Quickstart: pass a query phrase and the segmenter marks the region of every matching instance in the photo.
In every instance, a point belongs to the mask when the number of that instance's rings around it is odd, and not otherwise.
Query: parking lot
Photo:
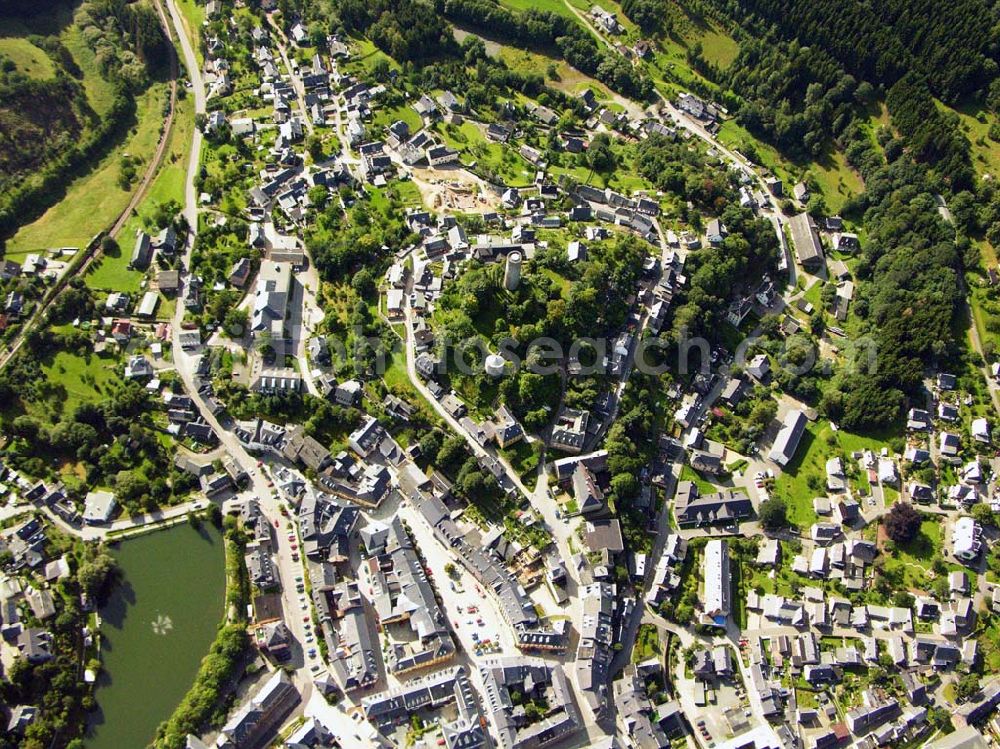
[[[298,534],[294,524],[290,519],[284,517],[275,524],[275,533],[279,547],[284,547],[289,553],[288,561],[283,566],[281,554],[277,556],[282,582],[286,621],[294,631],[293,623],[301,623],[301,646],[304,664],[312,676],[318,675],[323,668],[323,660],[318,648],[317,638],[323,636],[313,625],[311,601],[307,591],[305,577],[306,571],[300,551]]]
[[[753,723],[752,711],[740,673],[736,671],[732,677],[721,679],[715,678],[702,682],[689,675],[678,683],[681,701],[686,713],[691,716],[693,732],[701,746],[710,748],[722,743],[736,735],[746,732]],[[705,699],[703,703],[700,698],[703,688]]]
[[[485,592],[468,572],[454,561],[453,557],[435,538],[421,516],[410,505],[400,505],[400,515],[406,519],[430,570],[433,582],[441,597],[445,615],[463,647],[469,654],[486,656],[500,652],[508,653],[517,652],[512,634],[502,616],[492,595]],[[447,565],[455,565],[455,573],[450,577],[444,570]]]

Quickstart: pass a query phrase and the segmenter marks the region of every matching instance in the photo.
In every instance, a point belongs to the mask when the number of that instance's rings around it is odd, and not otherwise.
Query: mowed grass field
[[[136,171],[140,176],[154,153],[163,121],[163,110],[167,95],[166,84],[156,84],[137,98],[137,122],[122,145],[113,149],[86,174],[73,181],[67,188],[65,197],[35,221],[21,228],[7,244],[7,257],[17,261],[22,260],[27,253],[49,248],[69,246],[84,247],[95,234],[109,226],[128,203],[132,190],[123,190],[118,183],[121,156],[126,153],[141,160]]]
[[[500,0],[500,4],[513,10],[520,11],[533,10],[547,11],[578,21],[578,19],[573,12],[563,0]]]
[[[201,29],[205,19],[205,6],[192,0],[176,0],[176,4],[181,14],[187,35],[199,63],[203,63],[203,56],[198,41]]]
[[[358,71],[371,72],[382,61],[389,65],[390,69],[396,70],[400,69],[399,63],[376,47],[369,39],[360,37],[350,37],[352,51],[357,51],[344,66],[345,71]]]
[[[991,125],[999,121],[997,117],[971,104],[964,105],[957,108],[949,107],[936,100],[937,106],[947,113],[952,113],[958,117],[960,128],[970,142],[974,169],[981,173],[989,174],[995,177],[1000,173],[1000,143],[991,139],[988,135]]]
[[[376,111],[373,118],[373,123],[375,126],[386,127],[397,121],[404,121],[409,127],[411,132],[415,132],[423,126],[422,120],[412,106],[408,105],[404,105],[394,108],[384,108]]]
[[[194,126],[194,100],[190,97],[179,101],[172,131],[162,165],[145,198],[124,226],[118,237],[120,252],[103,256],[85,280],[91,288],[113,291],[138,292],[144,273],[128,268],[137,229],[145,228],[150,231],[150,216],[158,205],[171,201],[183,204],[187,160],[185,157],[190,144]],[[161,299],[159,317],[163,314],[165,300]]]
[[[523,74],[540,73],[546,76],[547,85],[575,96],[588,88],[593,90],[597,99],[613,110],[621,108],[613,100],[613,95],[604,84],[572,67],[562,59],[556,59],[537,52],[499,44],[499,56],[511,69]],[[548,70],[550,66],[554,67],[557,78],[548,78]]]
[[[51,60],[45,52],[26,39],[15,37],[0,37],[0,55],[10,59],[15,65],[18,71],[33,79],[46,80],[53,77],[55,73],[55,67]]]
[[[832,147],[827,157],[810,165],[809,170],[818,184],[829,208],[832,213],[839,213],[848,199],[860,194],[864,189],[864,184],[859,174],[847,163],[845,155]]]
[[[62,388],[66,397],[60,402],[61,414],[71,413],[80,404],[97,402],[106,398],[108,384],[119,380],[116,370],[118,359],[92,354],[85,357],[61,350],[42,366],[46,379]]]
[[[730,36],[715,26],[708,26],[692,37],[692,41],[697,41],[701,43],[704,57],[707,61],[723,69],[728,68],[736,58],[739,51],[739,44]]]
[[[74,26],[69,26],[60,35],[61,40],[70,52],[74,60],[84,73],[83,84],[89,104],[97,115],[102,116],[109,111],[113,103],[115,94],[113,85],[107,81],[100,75],[95,54],[84,42],[80,29]]]

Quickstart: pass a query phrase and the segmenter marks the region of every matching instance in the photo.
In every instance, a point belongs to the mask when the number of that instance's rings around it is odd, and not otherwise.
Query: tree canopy
[[[890,539],[897,543],[905,543],[912,540],[919,531],[923,516],[911,504],[904,502],[898,502],[893,505],[883,521],[886,532]]]

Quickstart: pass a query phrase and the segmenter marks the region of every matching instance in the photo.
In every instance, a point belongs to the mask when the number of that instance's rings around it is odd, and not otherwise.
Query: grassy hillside
[[[186,157],[194,126],[194,102],[190,97],[178,102],[174,126],[171,132],[167,150],[162,165],[145,198],[119,234],[118,241],[121,248],[119,252],[104,255],[94,269],[86,278],[86,283],[92,288],[110,291],[138,292],[144,273],[128,268],[137,230],[155,231],[152,214],[160,204],[174,202],[180,205],[184,200],[184,183],[187,161]],[[168,299],[162,298],[158,315],[164,318],[164,311],[168,309]]]
[[[167,95],[166,86],[156,85],[136,100],[136,122],[125,138],[86,173],[69,184],[62,199],[36,220],[22,227],[7,243],[7,256],[16,260],[31,252],[46,248],[68,246],[82,247],[98,232],[108,227],[128,203],[130,191],[121,188],[118,183],[121,155],[127,153],[139,160],[138,174],[143,169],[155,150],[163,120],[162,114]]]
[[[115,95],[114,86],[100,74],[94,52],[85,44],[80,29],[72,25],[68,25],[61,32],[59,36],[60,40],[69,51],[74,61],[82,73],[82,83],[90,108],[99,116],[104,117],[111,108]]]
[[[24,19],[0,18],[0,192],[12,189],[16,184],[84,136],[88,128],[96,124],[98,119],[78,78],[83,73],[74,62],[56,58],[58,40],[72,18],[67,9],[53,17],[39,17]]]
[[[128,194],[142,165],[152,154],[158,122],[163,122],[164,80],[169,71],[167,48],[157,16],[149,0],[123,5],[50,0],[31,5],[15,5],[20,15],[0,15],[0,235],[8,237],[34,221],[39,225],[29,241],[38,250],[37,240],[72,236],[61,243],[79,245],[105,226],[106,215],[113,217],[125,204],[115,200],[116,193]],[[82,180],[88,189],[74,197],[74,206],[58,206]],[[18,236],[5,250],[24,248],[25,236]],[[60,214],[68,218],[63,224],[52,219]],[[153,132],[153,139],[141,138],[144,130]],[[54,211],[41,215],[47,206],[55,206]],[[137,137],[139,143],[130,143],[129,135]],[[143,116],[151,118],[152,123],[142,123]]]
[[[0,55],[8,60],[13,64],[16,71],[36,80],[49,80],[55,75],[56,69],[54,64],[45,51],[36,46],[29,40],[16,37],[0,37]]]

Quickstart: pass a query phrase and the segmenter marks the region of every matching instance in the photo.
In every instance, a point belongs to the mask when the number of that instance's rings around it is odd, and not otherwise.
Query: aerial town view
[[[0,0],[0,749],[878,749],[1000,748],[1000,12],[1000,0],[14,0]]]

